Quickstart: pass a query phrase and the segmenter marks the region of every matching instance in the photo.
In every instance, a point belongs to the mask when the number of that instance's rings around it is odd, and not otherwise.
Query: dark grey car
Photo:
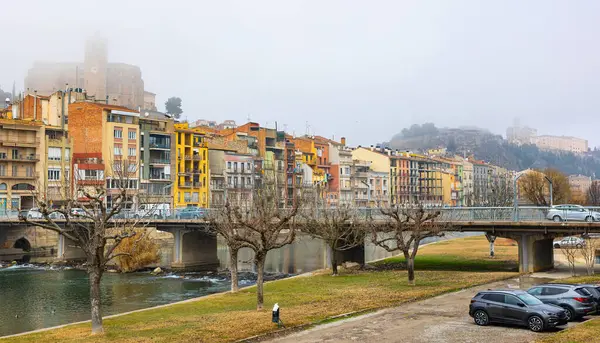
[[[594,312],[596,308],[591,294],[584,288],[578,285],[562,284],[545,284],[532,287],[527,292],[536,297],[546,304],[550,304],[559,306],[565,309],[567,313],[567,318],[569,321],[577,319]]]
[[[479,292],[472,300],[469,309],[469,315],[473,318],[475,323],[482,326],[487,325],[492,322],[512,324],[526,326],[533,331],[538,332],[561,325],[565,325],[567,322],[566,312],[561,308],[557,306],[544,304],[542,301],[522,290],[491,290]]]

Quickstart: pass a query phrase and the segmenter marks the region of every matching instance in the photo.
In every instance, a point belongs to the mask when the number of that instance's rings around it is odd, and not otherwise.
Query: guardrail
[[[427,211],[439,211],[440,213],[436,220],[443,222],[452,222],[456,223],[465,222],[515,222],[515,208],[511,207],[432,207],[424,209]],[[138,211],[131,209],[121,210],[114,219],[133,218],[141,216],[150,218],[163,219],[185,219],[178,216],[182,209],[169,210],[157,205],[155,209],[151,208],[143,211]],[[546,207],[517,207],[516,214],[519,219],[518,222],[538,222],[551,221],[554,219],[548,217],[548,212],[552,208]],[[352,209],[357,217],[364,220],[385,220],[389,218],[382,214],[380,208],[375,208],[362,207]],[[12,210],[0,210],[0,219],[18,219],[18,211]],[[564,215],[564,219],[560,222],[580,222],[585,219],[570,219],[568,211],[552,209],[553,214]],[[596,216],[593,221],[600,223],[600,207],[586,207],[585,213],[592,216]],[[316,218],[324,217],[326,211],[339,211],[333,208],[332,209],[318,210],[317,211],[306,209],[304,212]],[[197,218],[205,218],[211,215],[211,211],[221,211],[218,209],[213,209],[199,208]],[[282,211],[291,211],[291,208],[283,208]],[[192,214],[189,219],[195,218]]]

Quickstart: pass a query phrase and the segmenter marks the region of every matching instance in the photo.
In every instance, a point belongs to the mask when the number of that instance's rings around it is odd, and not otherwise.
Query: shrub
[[[159,262],[161,257],[160,252],[160,248],[158,244],[152,240],[147,230],[139,229],[133,237],[124,239],[116,249],[116,254],[123,253],[130,254],[130,256],[118,256],[115,260],[116,265],[120,271],[125,273],[130,272],[134,272],[151,264]]]

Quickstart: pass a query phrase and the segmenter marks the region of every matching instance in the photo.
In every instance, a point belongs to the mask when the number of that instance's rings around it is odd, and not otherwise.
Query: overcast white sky
[[[305,134],[307,120],[313,133],[329,137],[347,136],[350,145],[366,145],[386,140],[408,125],[430,121],[439,126],[477,125],[502,134],[516,116],[543,134],[572,135],[588,138],[593,145],[599,145],[600,109],[600,0],[552,1],[548,0],[510,1],[398,1],[317,0],[313,1],[244,1],[64,0],[60,1],[31,0],[27,1],[3,1],[0,7],[3,49],[0,55],[0,87],[10,92],[14,80],[21,89],[24,77],[34,61],[83,61],[84,39],[97,32],[109,39],[109,61],[140,65],[147,90],[157,93],[160,108],[169,95],[182,97],[184,115],[190,120],[201,119],[245,121],[248,117],[263,124],[286,126],[289,132]]]

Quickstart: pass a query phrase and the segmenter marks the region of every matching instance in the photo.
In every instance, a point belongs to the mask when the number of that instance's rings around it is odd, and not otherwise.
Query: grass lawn
[[[536,341],[538,343],[585,343],[600,342],[600,318],[594,318],[574,327]],[[572,283],[588,283],[595,284],[600,283],[600,275],[594,275],[592,276],[579,276],[561,280],[561,282]]]
[[[469,237],[423,247],[417,258],[416,286],[407,286],[406,271],[392,269],[393,264],[401,264],[401,259],[394,258],[377,263],[386,267],[379,271],[342,272],[341,276],[331,277],[325,271],[309,276],[271,282],[265,285],[265,311],[255,311],[255,288],[247,288],[235,294],[227,293],[172,306],[135,313],[105,320],[105,334],[98,336],[90,336],[90,324],[74,325],[59,329],[9,339],[10,342],[102,342],[107,341],[130,342],[228,342],[274,331],[276,327],[271,321],[271,308],[276,301],[281,306],[281,318],[288,327],[319,322],[336,315],[391,306],[518,275],[510,271],[516,266],[517,252],[516,246],[496,246],[497,258],[493,259],[486,258],[489,247],[485,237]]]

